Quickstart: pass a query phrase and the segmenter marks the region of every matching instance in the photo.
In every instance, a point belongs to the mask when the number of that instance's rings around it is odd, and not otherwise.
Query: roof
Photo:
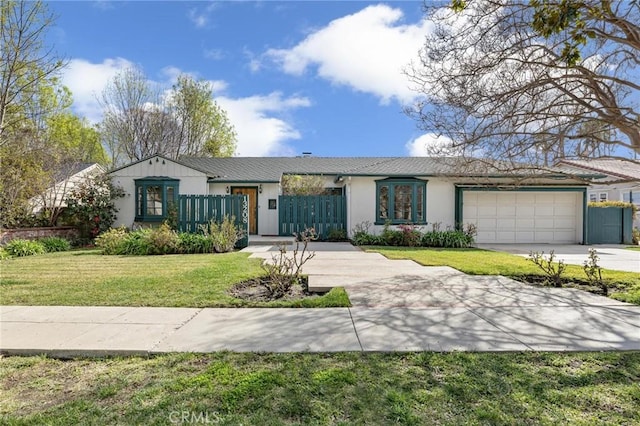
[[[113,173],[157,156],[208,175],[209,181],[229,183],[238,182],[279,183],[283,174],[289,174],[339,176],[424,177],[454,177],[493,178],[564,177],[568,175],[578,178],[591,178],[593,174],[578,174],[561,167],[555,167],[544,169],[522,165],[515,166],[511,163],[454,157],[316,157],[312,156],[292,157],[193,157],[183,156],[176,160],[157,154],[134,162],[111,171]]]
[[[537,169],[517,169],[515,174],[513,166],[493,164],[489,166],[484,162],[458,158],[418,157],[229,157],[223,158],[181,157],[179,163],[210,175],[210,180],[222,182],[279,182],[283,174],[337,175],[360,176],[413,176],[428,177],[432,176],[479,177],[489,176],[502,177],[512,177],[516,174],[536,176],[565,173],[558,169],[541,170]]]
[[[60,165],[55,171],[54,176],[56,182],[61,182],[72,177],[73,176],[86,170],[91,169],[95,166],[99,166],[99,164],[94,162],[69,162]]]
[[[578,160],[563,160],[559,163],[568,165],[572,167],[608,175],[617,180],[633,181],[640,180],[640,162],[632,160],[609,158],[600,158],[602,159]]]

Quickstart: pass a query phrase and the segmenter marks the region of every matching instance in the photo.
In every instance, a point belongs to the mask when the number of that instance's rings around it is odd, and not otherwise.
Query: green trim
[[[419,224],[427,224],[426,215],[427,185],[428,181],[411,177],[406,177],[396,178],[392,177],[376,181],[375,225],[381,225],[389,222],[392,224],[402,224],[406,223]],[[395,216],[393,200],[395,199],[395,187],[401,185],[408,185],[412,187],[411,200],[411,208],[412,216],[411,220],[397,219],[392,219]],[[387,218],[383,218],[379,216],[380,210],[380,191],[381,187],[388,187],[388,195]],[[416,216],[417,208],[417,196],[418,188],[422,188],[422,220],[417,220]]]
[[[168,206],[170,201],[177,203],[179,196],[179,179],[167,177],[160,177],[151,176],[134,180],[135,184],[135,195],[134,199],[135,205],[135,222],[161,222],[167,218]],[[161,200],[161,209],[162,213],[159,215],[146,214],[148,187],[159,187]],[[167,193],[169,188],[173,188],[173,200],[168,200]]]
[[[455,196],[454,200],[455,204],[454,211],[454,220],[456,229],[461,230],[463,226],[462,208],[463,204],[463,189],[456,186],[455,189]]]
[[[535,187],[531,186],[523,187],[508,187],[504,186],[494,187],[490,187],[466,185],[455,185],[455,187],[465,191],[493,191],[516,192],[581,192],[586,191],[586,187],[582,186],[569,187],[565,186],[559,186],[555,187],[553,186]]]

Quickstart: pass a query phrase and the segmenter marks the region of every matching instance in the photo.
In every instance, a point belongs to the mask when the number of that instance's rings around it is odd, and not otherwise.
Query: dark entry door
[[[258,231],[257,232],[258,212],[258,206],[257,202],[258,188],[256,187],[231,187],[231,193],[233,194],[246,195],[248,199],[249,223],[249,235],[256,235]]]

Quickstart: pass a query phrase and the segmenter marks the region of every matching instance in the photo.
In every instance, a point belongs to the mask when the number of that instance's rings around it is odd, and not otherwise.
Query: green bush
[[[214,251],[218,253],[224,253],[233,250],[237,242],[243,235],[242,231],[235,226],[235,217],[226,215],[225,216],[222,223],[218,223],[212,220],[209,224],[200,226],[204,235],[208,237],[212,242]]]
[[[326,240],[329,241],[344,241],[348,239],[347,237],[347,233],[345,229],[344,229],[335,228],[328,231]]]
[[[151,254],[153,250],[151,246],[150,237],[152,230],[148,228],[144,228],[128,233],[122,244],[120,255],[147,255]]]
[[[33,255],[46,253],[45,246],[41,243],[37,241],[28,240],[24,239],[15,239],[7,243],[4,248],[9,255],[19,257],[29,256]]]
[[[67,251],[71,249],[71,243],[67,239],[60,237],[52,236],[50,237],[45,237],[38,240],[45,248],[46,252],[58,252]]]
[[[0,247],[0,261],[5,260],[11,258],[11,256],[7,251],[7,250],[2,247]]]
[[[179,240],[176,232],[171,229],[168,223],[163,223],[160,227],[152,229],[148,236],[149,250],[149,254],[158,255],[178,253]]]
[[[102,249],[102,253],[106,255],[113,255],[122,254],[124,247],[124,243],[128,236],[128,230],[124,227],[117,228],[113,228],[101,234],[95,239],[95,243],[98,248]]]
[[[185,254],[209,253],[213,253],[213,244],[210,238],[202,234],[190,233],[178,233],[178,252]]]

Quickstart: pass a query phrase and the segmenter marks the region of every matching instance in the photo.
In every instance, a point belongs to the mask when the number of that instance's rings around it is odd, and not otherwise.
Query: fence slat
[[[326,239],[329,233],[333,229],[341,229],[346,230],[346,200],[344,196],[340,195],[331,195],[327,196],[279,196],[279,210],[278,214],[279,222],[279,235],[283,236],[287,236],[291,235],[295,232],[299,232],[309,227],[314,227],[320,239]]]

